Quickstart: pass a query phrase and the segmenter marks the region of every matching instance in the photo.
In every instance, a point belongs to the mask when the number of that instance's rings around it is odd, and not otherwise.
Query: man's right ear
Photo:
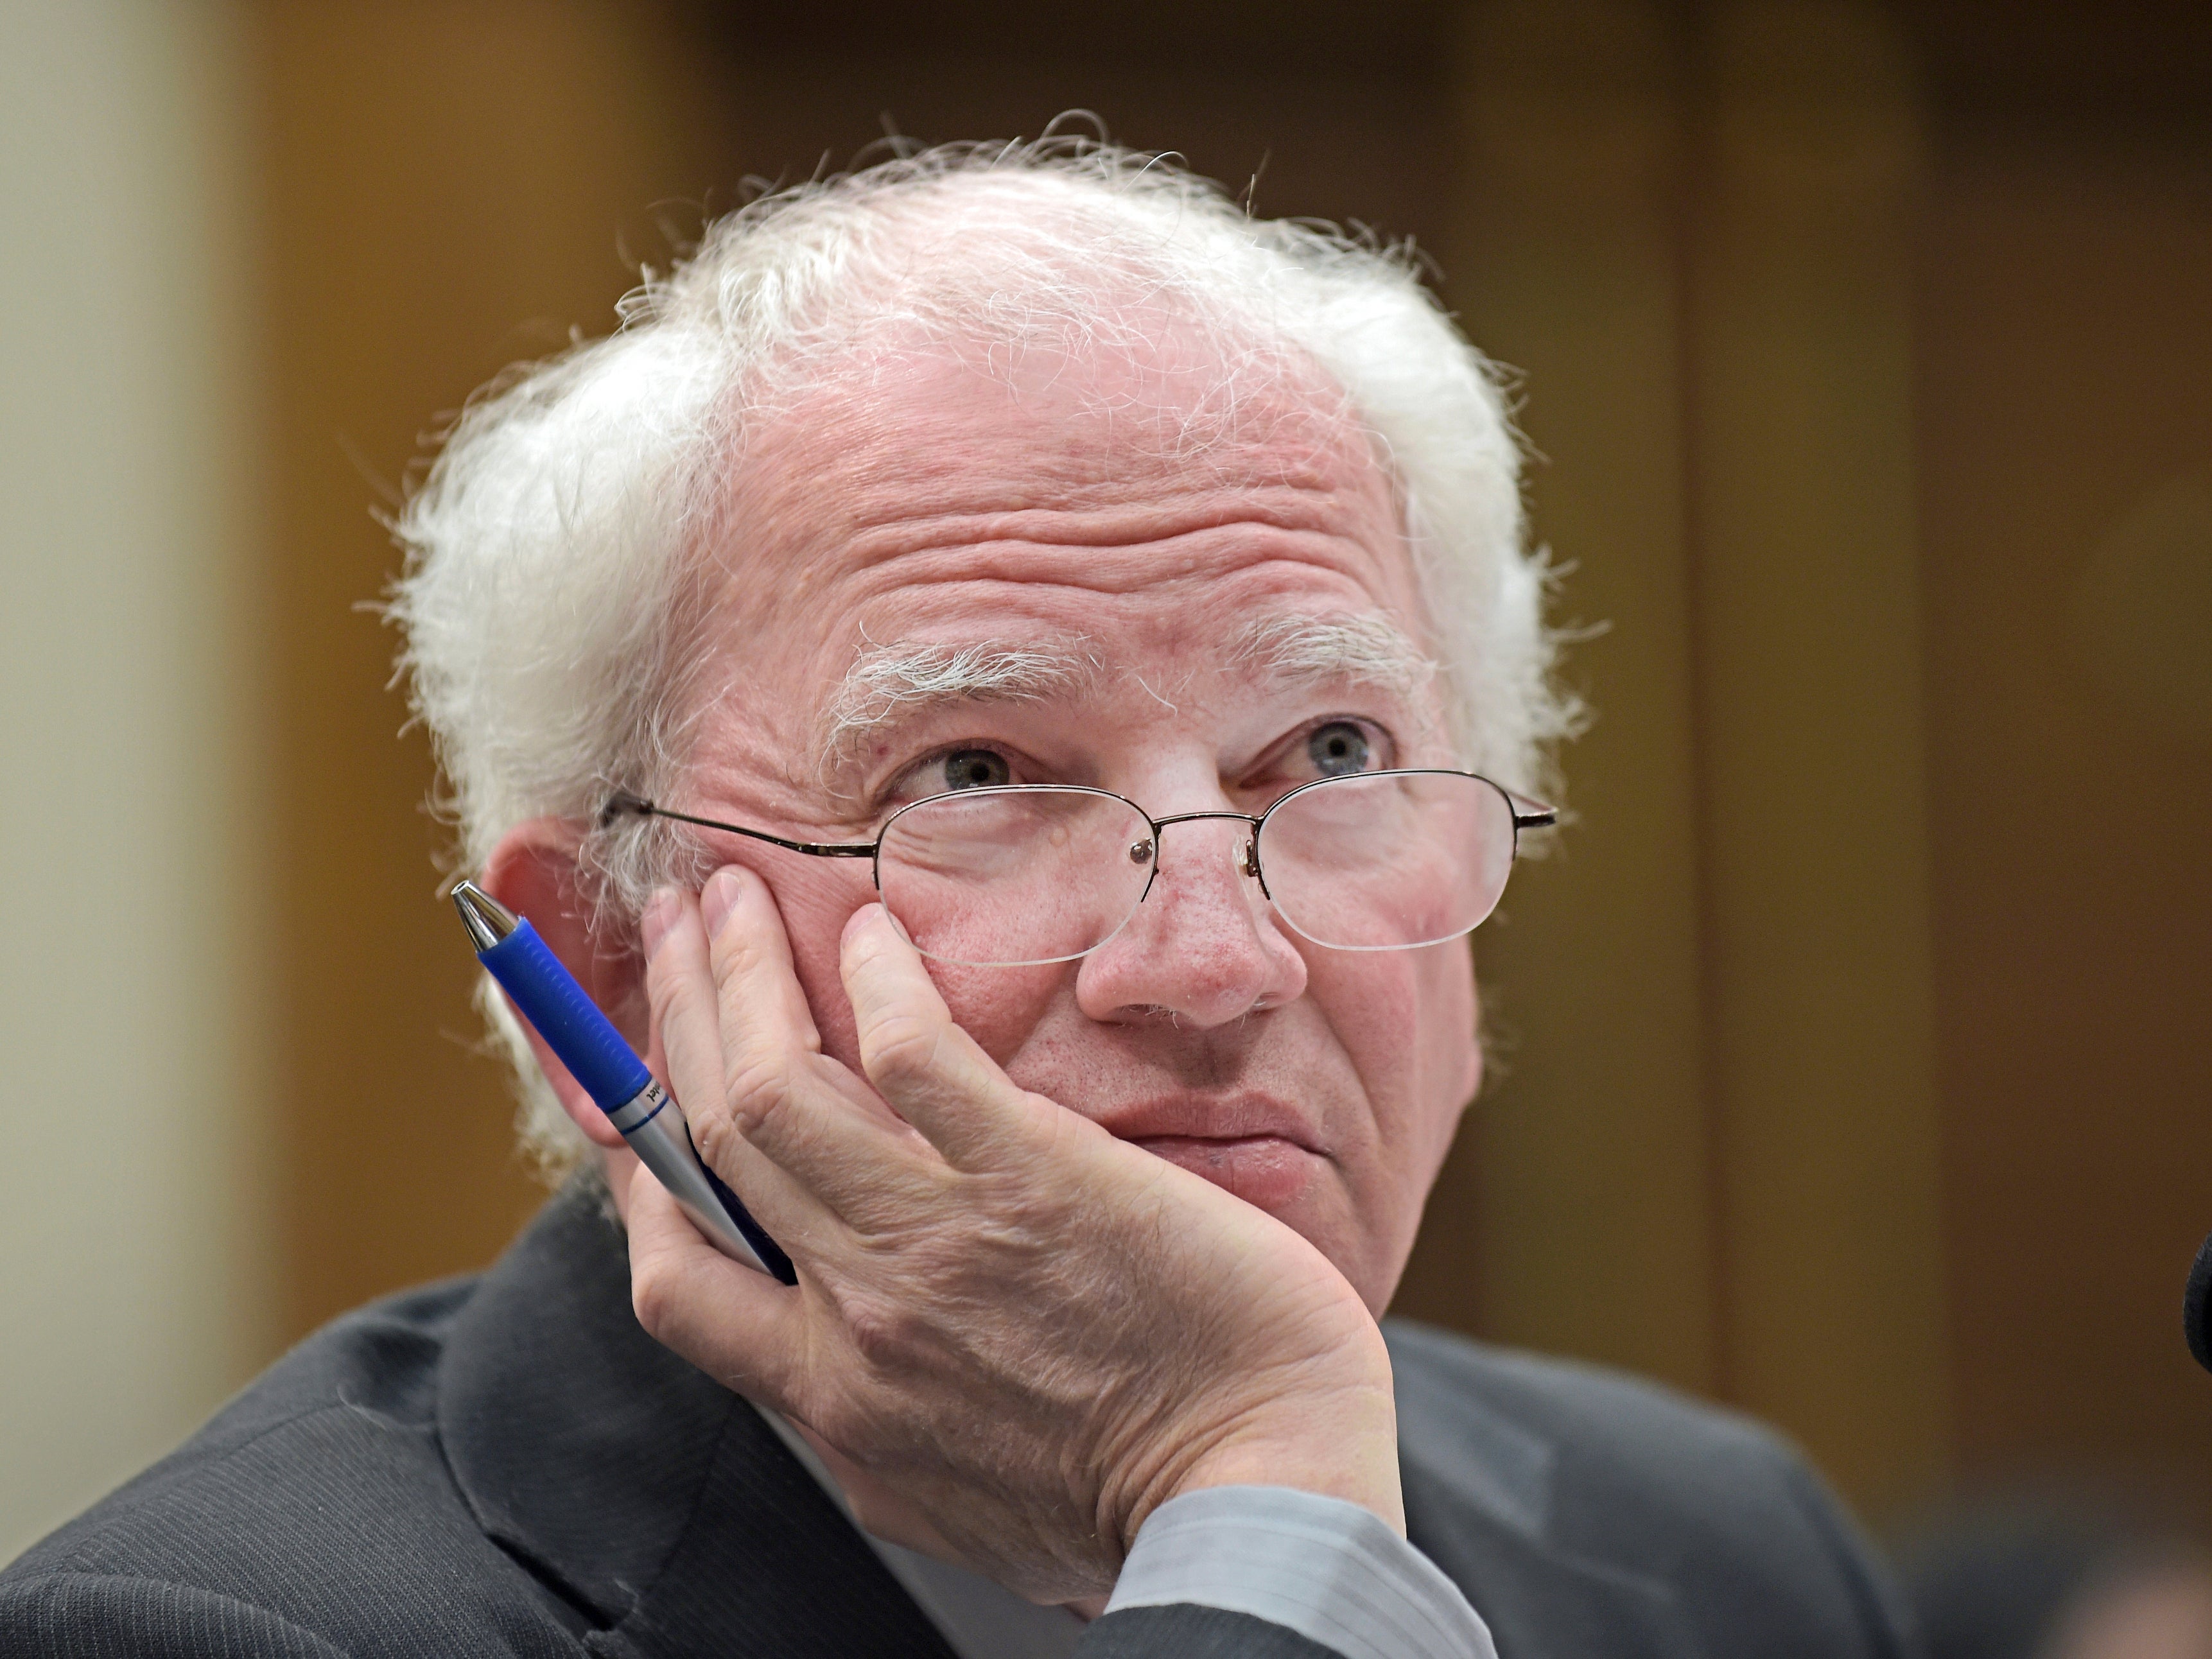
[[[640,960],[625,942],[602,939],[592,927],[592,907],[580,890],[577,854],[581,836],[572,821],[544,817],[515,826],[502,836],[487,860],[477,884],[507,908],[525,918],[583,988],[641,1053],[644,1033],[628,1029],[642,1003]],[[624,1146],[621,1133],[519,1012],[515,1020],[526,1036],[538,1064],[571,1119],[596,1146],[611,1150]]]

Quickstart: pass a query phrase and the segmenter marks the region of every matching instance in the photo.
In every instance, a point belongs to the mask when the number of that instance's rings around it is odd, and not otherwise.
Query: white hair
[[[625,298],[614,334],[496,381],[465,409],[393,528],[408,556],[389,610],[406,638],[400,662],[439,753],[463,866],[478,866],[509,827],[546,816],[577,823],[586,890],[628,922],[654,883],[682,867],[683,851],[655,821],[594,822],[613,789],[662,796],[684,765],[709,580],[699,551],[711,525],[718,558],[743,560],[745,527],[726,521],[729,477],[744,467],[748,440],[811,387],[866,370],[872,353],[933,341],[1005,370],[1041,347],[1071,356],[1140,348],[1169,329],[1203,348],[1160,438],[1185,449],[1240,422],[1256,380],[1295,381],[1329,422],[1353,421],[1391,482],[1425,615],[1412,620],[1436,661],[1452,744],[1468,763],[1524,793],[1547,789],[1549,746],[1575,726],[1577,707],[1553,687],[1541,561],[1525,548],[1516,443],[1495,374],[1423,287],[1413,251],[1309,224],[1253,219],[1215,186],[1162,160],[1080,139],[941,148],[764,197],[710,227],[693,256]],[[524,1139],[551,1169],[574,1164],[582,1144],[537,1075],[502,1001],[482,998],[525,1083]],[[916,665],[884,659],[872,679],[864,653],[848,685],[896,701]],[[1042,664],[938,664],[944,671],[1004,670],[1008,690],[1034,679]],[[1264,641],[1295,656],[1297,640]]]

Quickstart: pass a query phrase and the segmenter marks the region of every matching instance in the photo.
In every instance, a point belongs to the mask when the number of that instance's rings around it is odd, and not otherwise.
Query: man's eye
[[[1307,745],[1309,756],[1317,772],[1325,777],[1358,773],[1367,769],[1370,748],[1367,736],[1358,726],[1347,721],[1334,721],[1318,727],[1311,733]]]
[[[945,757],[941,763],[944,787],[949,791],[1006,786],[1011,781],[1010,768],[1005,757],[994,751],[972,749],[955,751]]]

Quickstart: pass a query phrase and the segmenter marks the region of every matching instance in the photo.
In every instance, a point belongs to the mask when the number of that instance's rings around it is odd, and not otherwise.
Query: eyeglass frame
[[[1142,805],[1118,793],[1088,785],[1012,784],[939,792],[902,805],[887,817],[872,842],[812,843],[669,809],[627,791],[617,791],[601,808],[597,819],[604,830],[623,815],[661,818],[738,835],[811,857],[870,858],[872,883],[880,895],[880,849],[900,817],[946,799],[1034,793],[1083,793],[1120,803],[1136,813],[1148,825],[1151,850],[1146,882],[1130,908],[1131,916],[1146,900],[1164,860],[1162,830],[1180,823],[1206,820],[1242,821],[1251,831],[1236,854],[1238,873],[1258,881],[1262,896],[1273,903],[1259,853],[1260,835],[1268,819],[1286,803],[1308,792],[1346,781],[1399,776],[1452,776],[1474,780],[1497,791],[1508,805],[1515,838],[1510,863],[1517,860],[1521,834],[1525,830],[1556,826],[1558,810],[1521,795],[1483,775],[1457,769],[1413,768],[1342,774],[1310,781],[1285,793],[1258,816],[1226,809],[1192,811],[1155,819]],[[1419,945],[1340,946],[1316,944],[1322,949],[1416,949]],[[1103,939],[1073,959],[1089,955],[1109,941]]]

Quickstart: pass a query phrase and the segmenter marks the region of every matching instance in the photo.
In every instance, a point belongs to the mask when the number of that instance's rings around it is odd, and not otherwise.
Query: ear
[[[478,884],[503,906],[531,922],[537,933],[634,1046],[642,1048],[644,999],[641,962],[631,939],[604,937],[592,927],[592,906],[580,891],[577,852],[581,835],[573,821],[544,817],[514,826],[500,839],[487,861]],[[623,1146],[623,1137],[531,1026],[517,1014],[538,1066],[571,1119],[594,1144],[607,1150]]]

